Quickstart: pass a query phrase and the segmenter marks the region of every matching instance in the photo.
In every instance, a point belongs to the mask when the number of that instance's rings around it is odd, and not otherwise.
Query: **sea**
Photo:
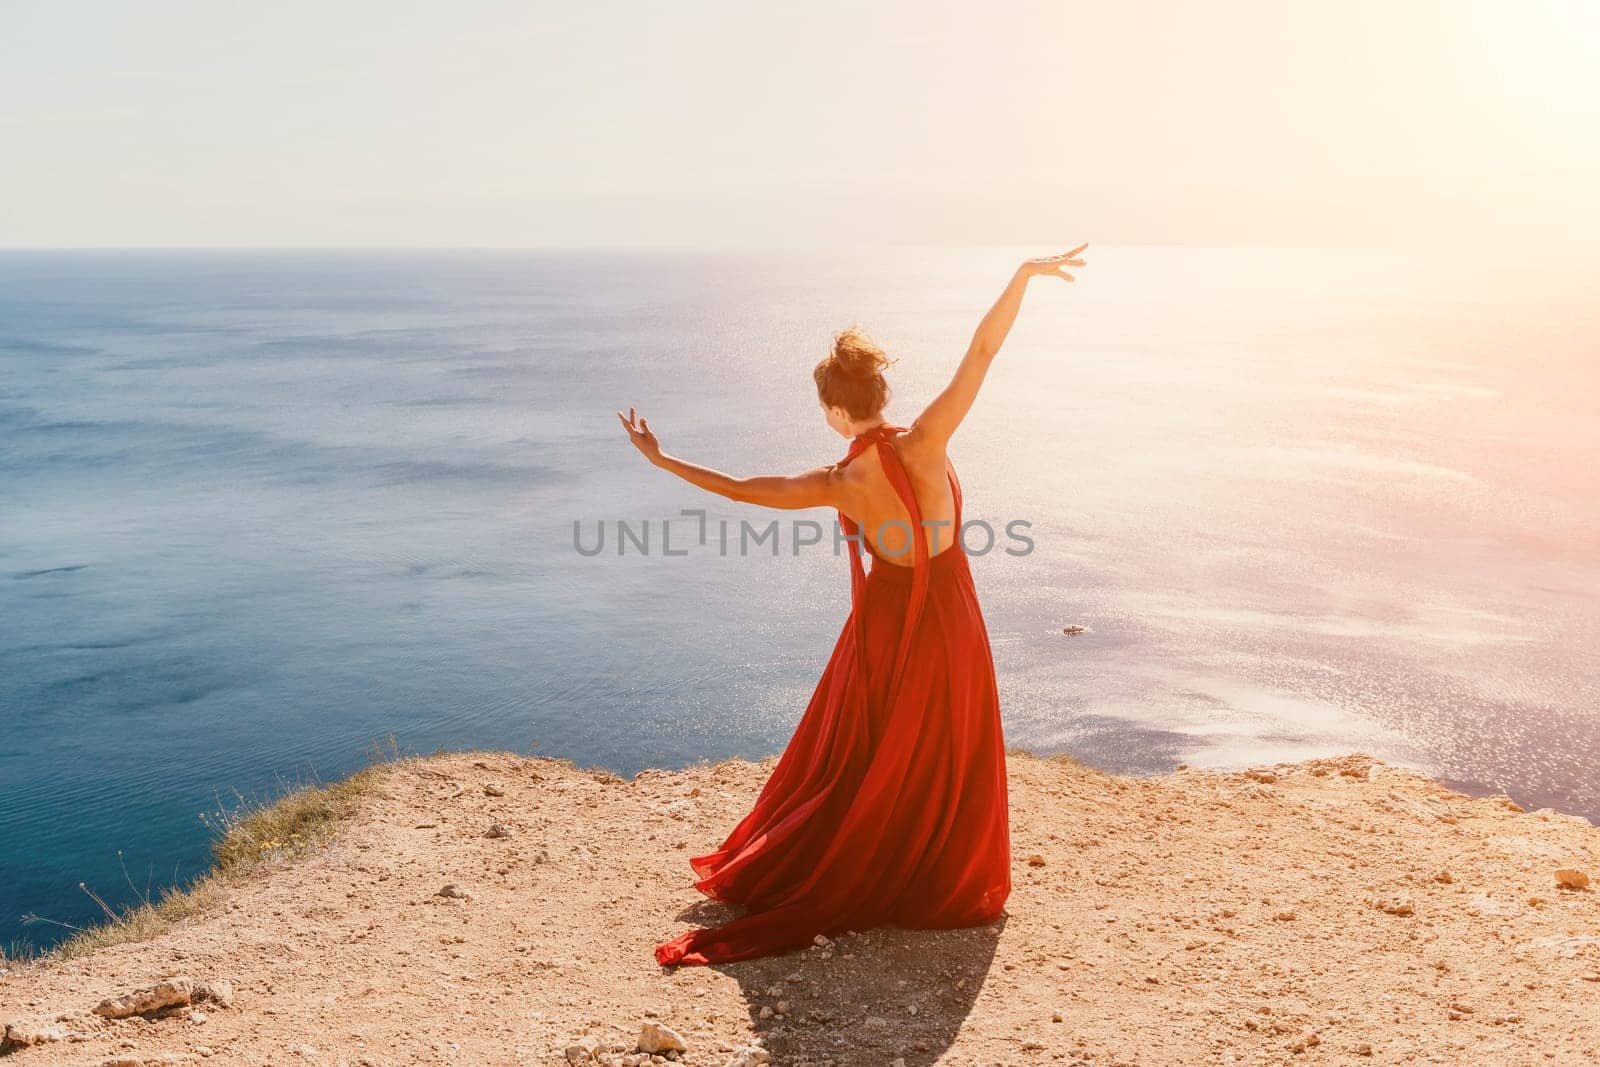
[[[892,354],[890,421],[907,424],[944,384],[1017,261],[1058,248],[902,247],[824,250],[80,250],[0,252],[0,950],[42,950],[104,914],[205,871],[217,813],[358,770],[378,754],[488,748],[565,758],[621,774],[783,750],[849,610],[848,566],[827,511],[776,512],[714,498],[645,463],[615,415],[634,406],[673,454],[736,474],[797,473],[838,459],[846,444],[825,425],[809,372],[840,328],[861,325]],[[1594,257],[1518,250],[1090,245],[1076,282],[1039,278],[950,452],[967,496],[964,541],[992,638],[1007,743],[1129,774],[1245,766],[1359,751],[1436,776],[1459,789],[1600,819],[1600,278]]]

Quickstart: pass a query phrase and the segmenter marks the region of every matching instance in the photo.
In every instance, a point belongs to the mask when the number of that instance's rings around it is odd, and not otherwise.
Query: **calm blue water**
[[[639,460],[611,412],[636,403],[672,452],[742,473],[803,470],[843,453],[818,413],[808,371],[837,328],[861,321],[896,354],[894,417],[907,422],[940,385],[1021,251],[927,249],[839,256],[596,252],[0,252],[0,946],[50,944],[64,932],[23,914],[82,924],[97,914],[79,881],[116,903],[142,887],[186,880],[203,868],[210,836],[197,817],[233,795],[270,796],[283,782],[331,778],[364,764],[367,744],[394,732],[402,748],[530,748],[623,772],[782,749],[848,609],[847,565],[825,547],[749,558],[724,557],[673,526],[689,557],[659,555],[660,519],[705,506],[713,523],[774,515],[702,496]],[[1477,789],[1600,817],[1600,326],[1593,269],[1552,261],[1497,269],[1415,254],[1325,250],[1096,248],[1078,285],[1039,281],[976,409],[952,447],[974,519],[1031,521],[1034,553],[974,560],[995,647],[1008,741],[1142,774],[1189,762],[1217,767],[1362,749]],[[622,519],[656,526],[652,555],[578,555],[572,526]]]

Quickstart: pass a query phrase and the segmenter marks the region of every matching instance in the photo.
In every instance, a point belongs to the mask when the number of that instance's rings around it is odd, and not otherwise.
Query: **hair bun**
[[[878,377],[891,362],[880,346],[861,330],[853,326],[839,332],[835,337],[829,361],[833,369],[847,377],[858,380],[870,380]]]
[[[880,414],[889,397],[888,385],[883,375],[884,369],[893,362],[878,344],[857,327],[853,326],[836,334],[830,353],[816,364],[813,374],[820,398],[825,406],[842,406],[853,418],[864,419]]]

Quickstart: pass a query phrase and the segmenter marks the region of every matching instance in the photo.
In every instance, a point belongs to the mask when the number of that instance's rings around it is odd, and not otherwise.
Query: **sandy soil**
[[[682,1064],[1014,1064],[1593,1064],[1600,1055],[1600,892],[1558,887],[1557,869],[1576,868],[1600,879],[1600,831],[1578,817],[1519,810],[1505,798],[1468,799],[1415,774],[1356,755],[1227,775],[1189,770],[1149,779],[1110,777],[1069,763],[1016,754],[1010,760],[1015,888],[1002,923],[959,931],[860,931],[799,953],[714,968],[658,968],[651,947],[684,927],[728,914],[691,888],[685,856],[713,848],[752,801],[773,764],[737,761],[622,779],[554,760],[479,752],[398,762],[330,845],[244,879],[219,905],[149,942],[111,947],[81,958],[11,966],[0,980],[0,1023],[14,1024],[9,1063],[30,1067],[59,1064],[563,1064],[597,1050],[599,1062],[632,1063],[642,1022],[663,1023],[683,1036]],[[91,1013],[96,1004],[172,975],[216,986],[217,997],[114,1021]]]

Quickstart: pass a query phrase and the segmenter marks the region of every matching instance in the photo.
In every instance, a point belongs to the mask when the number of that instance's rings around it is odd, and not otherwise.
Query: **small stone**
[[[456,899],[471,899],[470,893],[457,883],[447,883],[441,889],[437,891],[436,895],[442,897]]]
[[[1030,854],[1027,858],[1027,864],[1032,867],[1042,867],[1046,865],[1046,861],[1042,855],[1036,853]]]
[[[588,1064],[594,1062],[593,1050],[585,1045],[576,1043],[567,1046],[564,1050],[564,1055],[568,1064],[573,1065]]]
[[[194,981],[188,977],[172,976],[161,980],[153,986],[136,990],[119,997],[105,999],[93,1009],[95,1014],[108,1018],[125,1018],[190,1003],[194,994]]]
[[[0,1033],[0,1050],[8,1051],[14,1048],[27,1047],[65,1040],[68,1035],[64,1028],[57,1026],[38,1025],[26,1023],[14,1023],[6,1025]]]
[[[1555,871],[1555,878],[1559,888],[1571,890],[1581,890],[1587,888],[1590,884],[1591,878],[1585,871],[1575,868],[1560,868]]]
[[[1372,1047],[1369,1043],[1363,1042],[1356,1046],[1355,1050],[1355,1054],[1359,1056],[1368,1057],[1373,1055]]]
[[[196,982],[192,996],[195,1001],[208,1001],[222,1008],[228,1008],[232,1006],[234,995],[234,988],[229,980],[215,980],[208,982]]]
[[[500,822],[493,822],[485,832],[484,836],[490,838],[507,838],[511,836],[511,830]]]
[[[674,1030],[658,1022],[646,1021],[641,1025],[636,1044],[640,1051],[653,1054],[662,1054],[687,1051],[687,1046],[681,1036]]]
[[[1295,921],[1297,917],[1296,912],[1291,909],[1284,909],[1275,913],[1273,917],[1275,921]]]
[[[1320,1045],[1321,1041],[1320,1037],[1314,1030],[1303,1035],[1288,1045],[1289,1051],[1297,1054],[1305,1051],[1310,1048]]]
[[[486,796],[495,797],[503,797],[505,794],[504,789],[499,785],[495,783],[484,784],[483,791]]]
[[[1435,881],[1444,884],[1452,884],[1454,880],[1452,873],[1447,870],[1440,870],[1434,876]]]
[[[1370,902],[1377,908],[1387,914],[1399,916],[1412,916],[1414,912],[1414,907],[1410,899],[1404,896],[1380,899]]]

